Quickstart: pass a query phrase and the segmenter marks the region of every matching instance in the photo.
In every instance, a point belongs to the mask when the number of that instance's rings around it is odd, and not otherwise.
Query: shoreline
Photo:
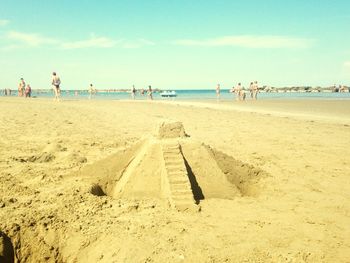
[[[118,99],[102,100],[94,99],[90,100],[76,99],[66,99],[64,97],[60,103],[72,103],[77,102],[94,104],[105,103],[109,101],[113,102],[128,103],[138,103],[161,104],[174,106],[193,107],[217,110],[226,111],[248,112],[279,117],[293,117],[299,119],[319,121],[343,124],[350,124],[350,100],[332,99],[304,99],[300,100],[292,99],[267,99],[254,101],[252,100],[241,101],[229,100],[224,100],[216,101],[215,99],[211,100],[198,100],[194,99],[182,100],[156,100],[150,101],[146,99],[144,100]],[[57,103],[50,98],[35,98],[29,99],[14,97],[0,97],[0,101],[13,101],[33,103],[37,101]]]

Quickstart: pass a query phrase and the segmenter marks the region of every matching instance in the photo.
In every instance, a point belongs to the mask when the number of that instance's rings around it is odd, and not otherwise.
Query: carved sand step
[[[191,192],[191,188],[189,184],[186,184],[186,181],[185,184],[180,181],[180,183],[172,183],[170,186],[171,190],[174,191],[186,191],[190,190]]]
[[[197,206],[196,206],[188,176],[183,156],[182,156],[178,142],[163,142],[162,147],[164,162],[166,170],[167,175],[167,180],[169,184],[170,196],[170,202],[173,207],[180,211],[191,210],[198,210]]]
[[[183,165],[183,161],[182,161],[179,159],[173,160],[175,159],[165,159],[165,164],[168,166],[181,166]]]
[[[169,146],[171,147],[164,148],[164,152],[168,154],[180,154],[180,149],[178,148],[174,148],[173,146]]]
[[[182,185],[191,185],[189,184],[187,179],[182,177],[170,177],[169,179],[168,177],[170,185],[176,185],[176,186],[180,185],[184,186]]]

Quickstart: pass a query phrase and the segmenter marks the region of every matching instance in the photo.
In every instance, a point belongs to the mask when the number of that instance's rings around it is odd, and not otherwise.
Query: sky
[[[230,88],[240,82],[245,86],[256,79],[260,85],[277,86],[330,86],[334,84],[350,85],[350,1],[346,0],[164,0],[62,0],[58,1],[38,0],[0,0],[0,88],[16,88],[21,77],[34,88],[50,88],[52,71],[57,72],[61,79],[63,89],[87,89],[91,82],[97,89],[118,88],[129,88],[135,84],[137,89],[150,85],[154,88],[167,89],[214,89],[219,82],[223,88]]]

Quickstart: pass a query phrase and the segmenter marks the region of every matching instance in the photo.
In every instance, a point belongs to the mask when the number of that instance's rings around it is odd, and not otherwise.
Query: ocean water
[[[265,99],[339,99],[344,100],[350,99],[350,93],[348,92],[343,93],[333,92],[312,92],[308,93],[296,92],[290,92],[268,93],[260,92],[262,93],[258,93],[258,99],[264,100]],[[175,90],[178,96],[174,98],[162,98],[159,93],[153,93],[153,98],[156,100],[216,100],[216,94],[215,90]],[[122,100],[131,99],[130,93],[126,92],[97,92],[93,97],[93,99],[102,100]],[[62,90],[62,99],[73,100],[81,100],[88,99],[89,95],[87,91],[78,91],[78,93],[70,90]],[[235,94],[229,92],[229,90],[221,90],[220,99],[225,100],[231,100],[235,99]],[[54,96],[53,92],[40,93],[34,90],[32,91],[32,97],[43,98],[49,98]],[[147,95],[142,95],[138,93],[136,95],[136,100],[147,100]],[[249,92],[246,92],[247,100],[251,100]],[[11,96],[17,96],[17,92],[13,90]],[[4,96],[3,92],[1,92],[0,96]]]

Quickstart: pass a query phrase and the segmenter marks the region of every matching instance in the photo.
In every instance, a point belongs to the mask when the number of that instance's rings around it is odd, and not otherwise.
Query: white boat
[[[162,91],[160,94],[161,97],[176,97],[177,95],[175,91]]]

